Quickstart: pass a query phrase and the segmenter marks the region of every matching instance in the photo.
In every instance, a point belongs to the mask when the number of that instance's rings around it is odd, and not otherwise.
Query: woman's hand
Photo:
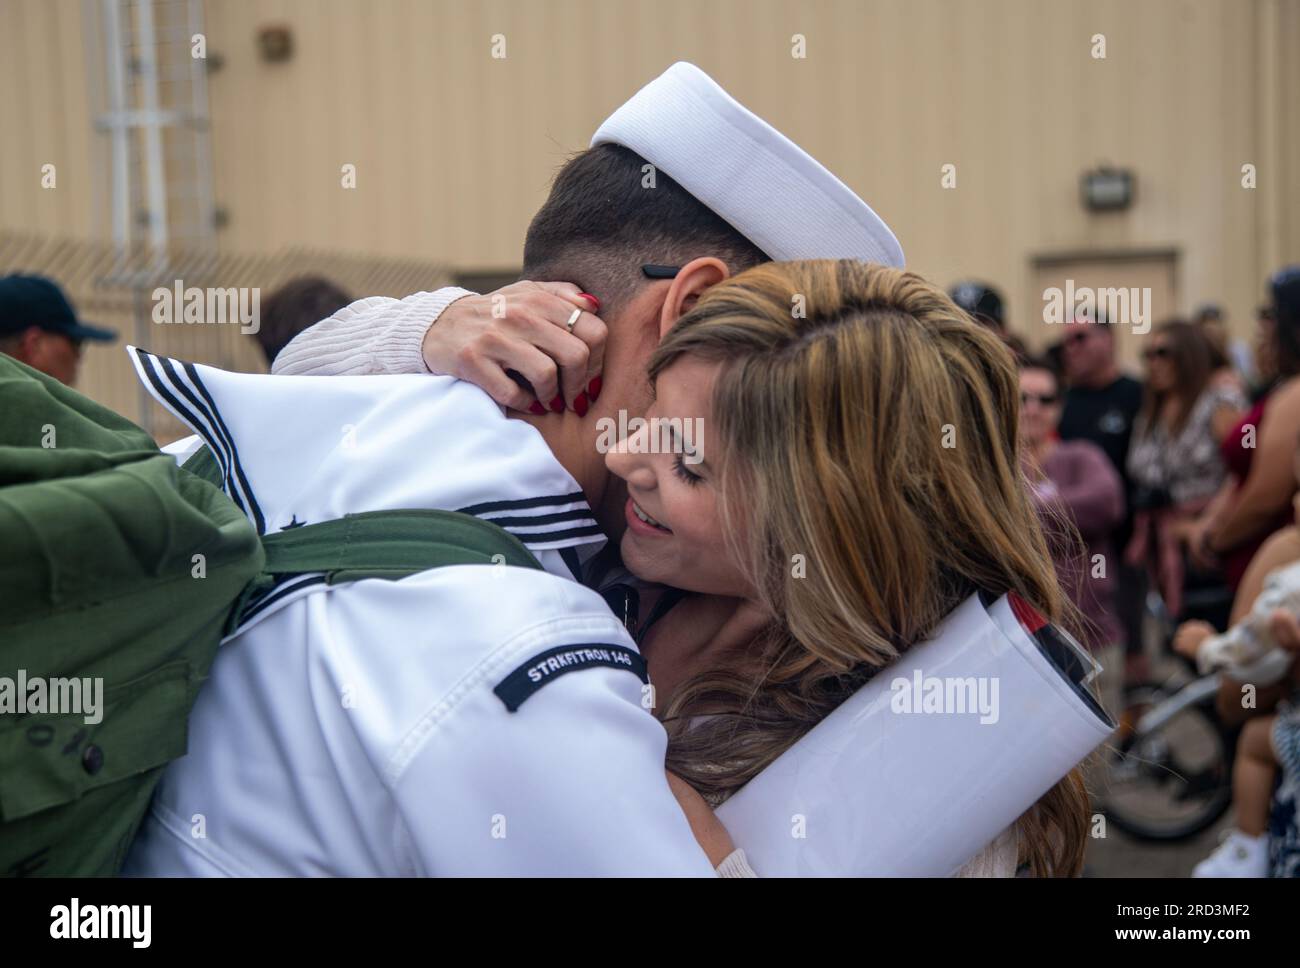
[[[1174,636],[1172,645],[1175,652],[1195,662],[1201,644],[1208,638],[1216,633],[1215,628],[1205,621],[1194,620],[1183,623],[1179,626]]]
[[[564,411],[566,405],[582,416],[599,391],[607,329],[596,313],[600,302],[571,283],[521,281],[487,294],[461,297],[446,308],[425,335],[421,349],[425,364],[432,373],[447,374],[478,385],[502,406],[535,414]],[[507,369],[519,373],[533,387],[535,398],[506,374]],[[566,326],[575,309],[582,311],[570,332]]]
[[[1203,516],[1188,521],[1182,534],[1190,558],[1194,565],[1205,572],[1217,568],[1218,558],[1210,549],[1209,543],[1212,522]]]
[[[733,852],[734,846],[728,833],[707,803],[688,783],[670,772],[666,772],[669,785],[687,819],[693,834],[715,868]]]

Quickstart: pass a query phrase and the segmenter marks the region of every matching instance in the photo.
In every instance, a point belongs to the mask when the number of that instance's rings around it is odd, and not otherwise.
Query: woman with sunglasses
[[[1046,361],[1031,358],[1019,367],[1021,409],[1019,430],[1022,468],[1033,492],[1060,583],[1084,617],[1082,640],[1103,666],[1101,686],[1103,704],[1111,711],[1119,709],[1119,692],[1123,679],[1122,648],[1124,637],[1115,602],[1116,573],[1111,537],[1125,513],[1124,485],[1102,448],[1086,440],[1061,440],[1057,434],[1062,409],[1058,378]],[[1084,544],[1082,550],[1074,537],[1075,529]]]
[[[1248,407],[1238,389],[1212,381],[1213,355],[1207,338],[1195,324],[1176,319],[1155,328],[1143,353],[1147,374],[1143,405],[1136,422],[1127,466],[1135,485],[1133,535],[1125,554],[1130,564],[1146,564],[1171,616],[1202,618],[1222,628],[1231,602],[1225,588],[1222,600],[1184,609],[1187,590],[1205,590],[1222,585],[1222,575],[1185,560],[1182,540],[1189,523],[1206,509],[1228,474],[1219,446]]]

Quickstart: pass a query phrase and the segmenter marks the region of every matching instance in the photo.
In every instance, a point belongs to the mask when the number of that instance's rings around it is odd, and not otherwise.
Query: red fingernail
[[[575,399],[573,407],[575,412],[581,417],[585,415],[588,409],[588,400],[586,392],[581,392]]]
[[[535,400],[529,407],[529,412],[535,415],[544,415],[546,411],[542,404]]]
[[[563,412],[565,405],[562,395],[557,395],[551,402],[549,406],[552,411],[558,413]]]
[[[592,311],[595,315],[599,313],[601,305],[599,300],[595,296],[581,291],[578,295],[590,301],[594,307]]]
[[[589,387],[587,393],[591,402],[595,402],[600,394],[603,384],[602,379],[599,375],[590,381]]]

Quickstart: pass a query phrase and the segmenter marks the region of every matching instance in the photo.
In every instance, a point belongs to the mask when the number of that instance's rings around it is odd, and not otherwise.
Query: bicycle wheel
[[[1196,835],[1220,819],[1231,803],[1231,767],[1235,743],[1214,715],[1212,697],[1180,711],[1156,731],[1138,737],[1130,728],[1145,712],[1176,694],[1177,690],[1158,683],[1139,683],[1124,690],[1125,712],[1121,726],[1105,747],[1102,797],[1105,815],[1117,828],[1137,838],[1150,841],[1177,841]]]

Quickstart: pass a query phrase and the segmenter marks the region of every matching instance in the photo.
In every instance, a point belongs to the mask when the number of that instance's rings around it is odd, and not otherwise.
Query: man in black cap
[[[981,323],[993,329],[1001,334],[1005,329],[1003,302],[999,293],[990,285],[977,281],[965,281],[953,285],[948,294],[958,306]]]
[[[84,340],[111,341],[117,338],[117,332],[84,324],[78,320],[75,311],[60,288],[50,280],[40,276],[11,275],[0,277],[0,351],[68,385],[75,383],[81,355],[81,346]]]
[[[1028,355],[1023,341],[1008,330],[1005,318],[1003,300],[998,290],[989,284],[978,281],[965,281],[953,285],[949,291],[949,296],[957,305],[977,322],[993,330],[1012,351],[1018,362],[1022,362]]]

